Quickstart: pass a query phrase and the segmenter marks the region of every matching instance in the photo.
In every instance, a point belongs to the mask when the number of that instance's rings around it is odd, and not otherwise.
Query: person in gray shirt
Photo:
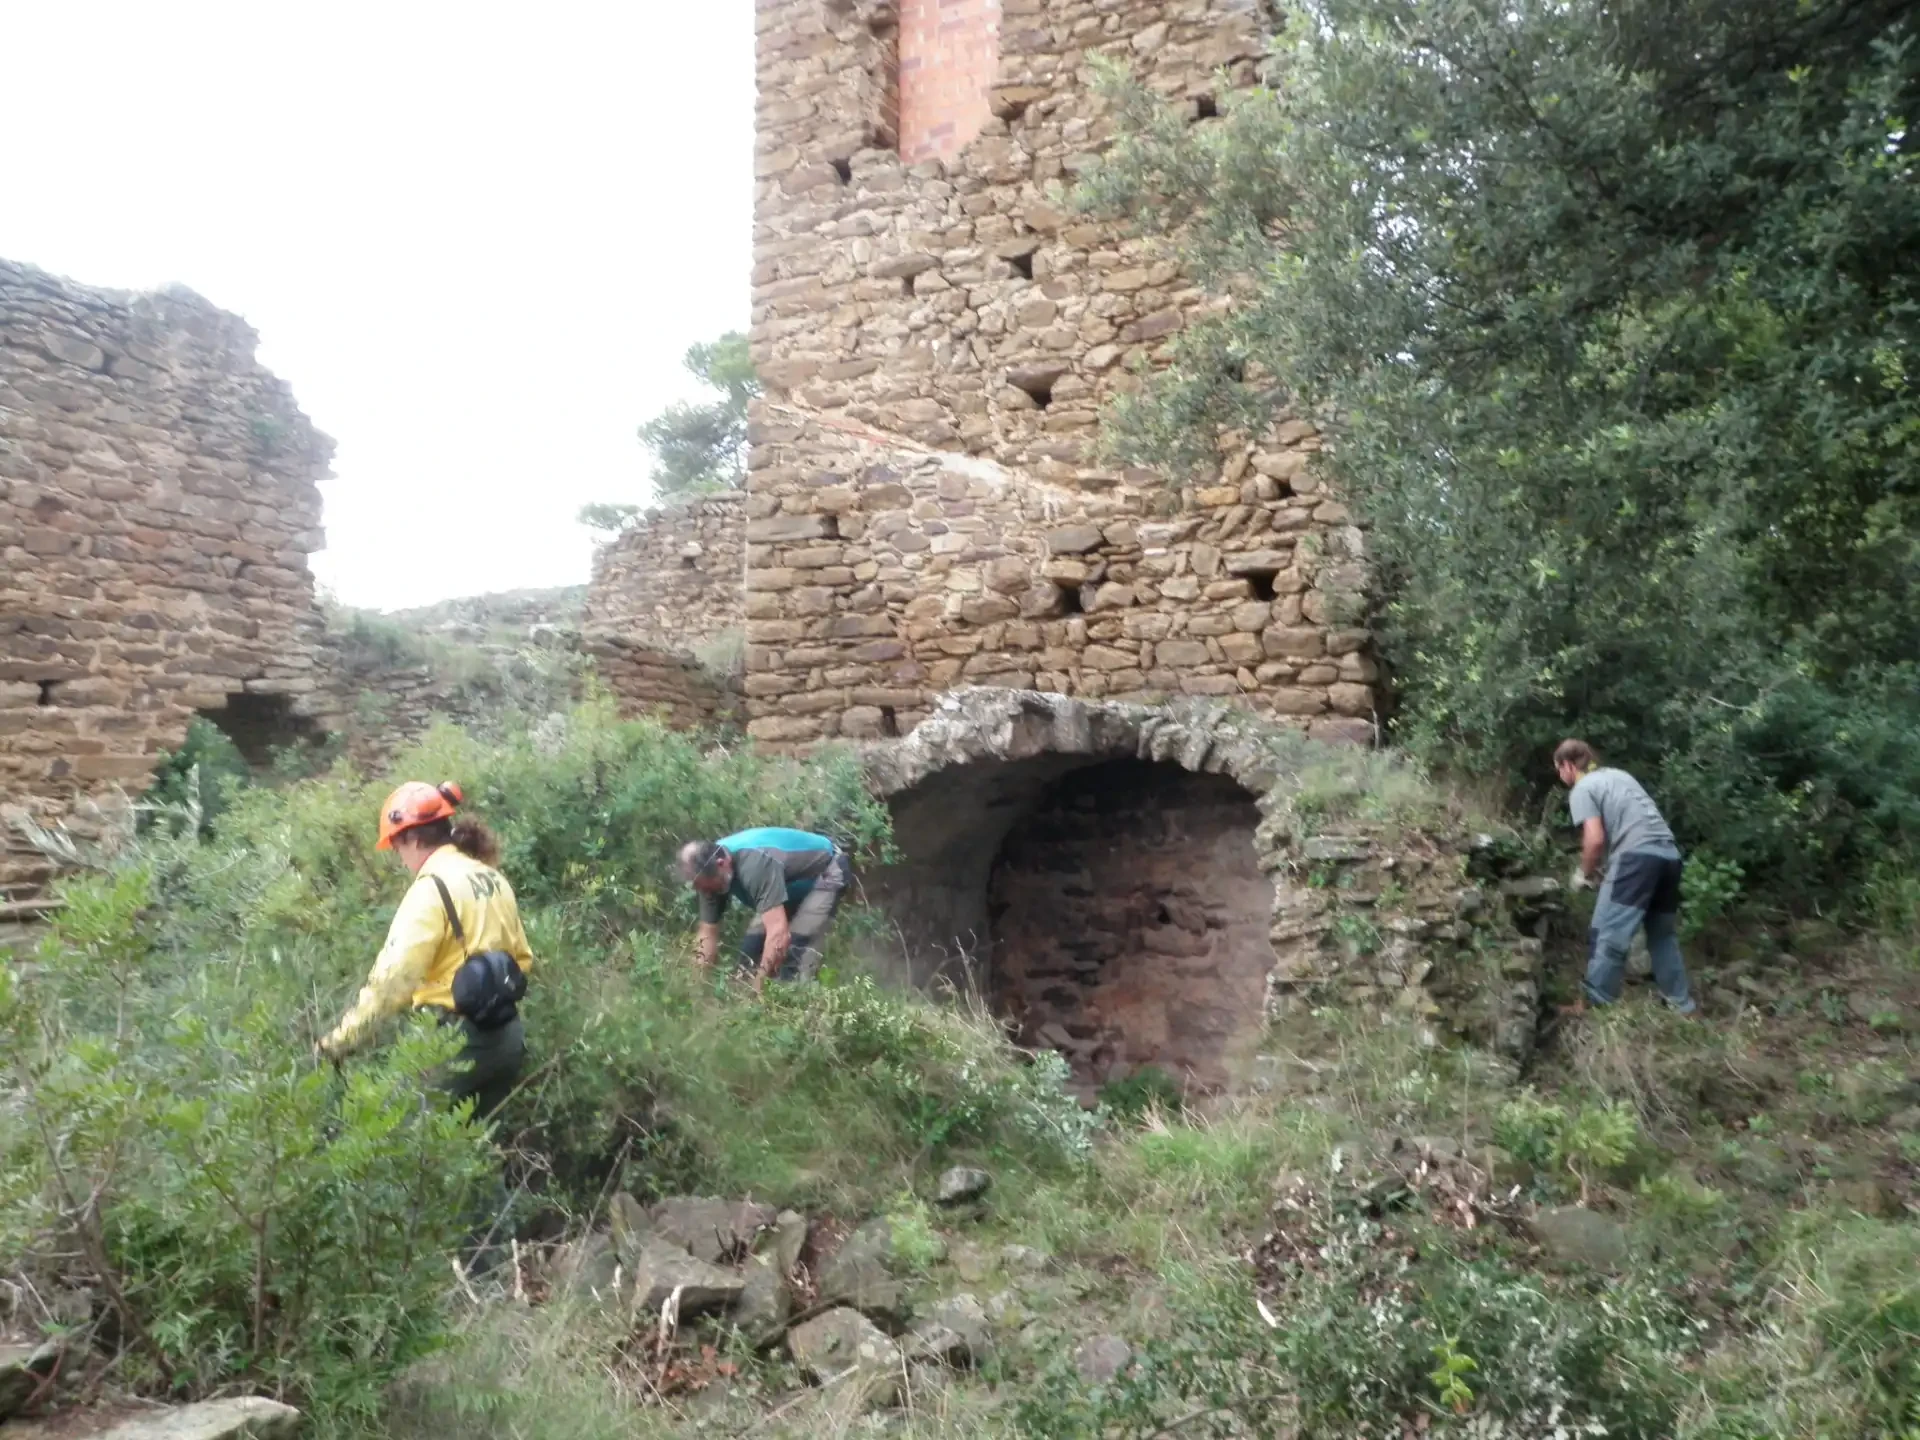
[[[1644,926],[1656,984],[1667,1003],[1684,1015],[1697,1015],[1676,934],[1684,861],[1672,833],[1651,797],[1635,778],[1623,770],[1598,766],[1593,750],[1583,740],[1567,739],[1556,748],[1554,762],[1558,778],[1569,787],[1570,818],[1581,828],[1581,856],[1573,881],[1580,888],[1603,876],[1589,932],[1589,958],[1582,1001],[1568,1008],[1578,1014],[1587,1004],[1608,1005],[1620,999],[1632,938]]]

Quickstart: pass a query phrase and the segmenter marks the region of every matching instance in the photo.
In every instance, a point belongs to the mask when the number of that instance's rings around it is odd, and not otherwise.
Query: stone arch
[[[298,698],[287,694],[246,690],[229,693],[222,704],[204,708],[195,713],[225,734],[252,769],[265,770],[271,766],[277,752],[299,746],[317,746],[325,737],[325,729],[299,705]]]
[[[871,758],[875,788],[892,808],[899,862],[868,876],[868,892],[892,918],[900,944],[890,949],[907,983],[968,989],[990,1004],[1026,1044],[1061,1049],[1088,1090],[1152,1064],[1200,1090],[1225,1086],[1259,1032],[1275,957],[1269,938],[1277,897],[1291,890],[1261,803],[1274,782],[1273,759],[1247,730],[1247,718],[1218,710],[1118,706],[1022,691],[974,690],[949,693],[910,736]]]

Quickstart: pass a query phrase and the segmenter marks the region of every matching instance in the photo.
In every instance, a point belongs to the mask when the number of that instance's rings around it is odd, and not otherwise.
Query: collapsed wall
[[[224,715],[248,737],[310,730],[323,684],[317,670],[318,619],[307,556],[323,546],[319,481],[327,477],[332,445],[296,406],[288,386],[257,364],[252,327],[181,287],[145,294],[89,289],[20,264],[0,260],[0,802],[46,822],[147,782],[159,753],[178,747],[195,712]],[[0,888],[33,884],[45,875],[40,856],[0,847]]]
[[[1217,472],[1182,490],[1096,454],[1098,409],[1165,358],[1165,347],[1208,303],[1161,252],[1072,214],[1061,193],[1107,141],[1111,125],[1089,83],[1092,54],[1116,55],[1203,124],[1216,112],[1218,86],[1251,84],[1266,36],[1244,0],[941,0],[759,0],[753,355],[766,392],[753,413],[746,532],[749,733],[776,745],[910,732],[940,691],[958,684],[1001,685],[1091,697],[1218,696],[1327,738],[1370,738],[1377,673],[1365,620],[1369,584],[1364,537],[1313,469],[1322,436],[1300,419],[1258,437],[1224,436]]]

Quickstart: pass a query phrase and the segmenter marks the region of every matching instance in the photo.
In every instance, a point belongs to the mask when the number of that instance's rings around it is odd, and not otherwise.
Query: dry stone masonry
[[[1251,84],[1265,37],[1248,0],[757,0],[759,105],[752,344],[766,392],[754,415],[745,526],[748,731],[775,745],[909,732],[939,692],[959,684],[1005,685],[1087,697],[1219,696],[1325,738],[1370,739],[1378,674],[1364,620],[1369,583],[1364,536],[1314,473],[1322,435],[1299,419],[1259,437],[1226,436],[1208,482],[1172,491],[1159,476],[1105,465],[1095,451],[1099,406],[1128,389],[1206,302],[1161,252],[1073,214],[1063,193],[1109,138],[1110,123],[1088,81],[1094,55],[1119,56],[1205,124],[1221,86]]]
[[[1501,875],[1497,842],[1475,834],[1436,796],[1419,816],[1371,820],[1370,785],[1405,795],[1415,782],[1391,758],[1318,743],[1274,721],[1201,699],[1154,706],[1000,689],[962,689],[942,696],[912,735],[868,748],[869,776],[892,810],[899,862],[861,877],[895,925],[882,963],[904,967],[897,981],[981,995],[1028,1045],[1061,1050],[1086,1092],[1152,1065],[1201,1090],[1243,1082],[1267,1024],[1321,1003],[1424,1018],[1516,1063],[1532,1050],[1540,994],[1541,940],[1526,933],[1554,882]]]
[[[0,260],[0,803],[43,819],[66,816],[85,798],[144,786],[159,752],[178,746],[195,711],[251,710],[254,720],[308,715],[321,688],[316,659],[319,624],[306,556],[322,546],[320,480],[326,477],[332,445],[298,409],[287,386],[255,362],[256,333],[243,322],[181,287],[146,295],[87,289],[20,264]],[[25,885],[43,877],[39,856],[0,849],[0,886]]]
[[[617,635],[660,650],[691,654],[741,629],[745,554],[743,496],[717,493],[653,508],[597,549],[582,624],[590,635]]]

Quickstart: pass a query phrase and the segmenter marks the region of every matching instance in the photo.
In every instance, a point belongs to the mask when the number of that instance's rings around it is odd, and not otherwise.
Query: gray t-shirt
[[[1671,831],[1651,797],[1635,778],[1623,770],[1608,767],[1596,769],[1581,777],[1570,792],[1569,806],[1572,819],[1577,826],[1596,816],[1602,820],[1607,840],[1607,859],[1609,867],[1615,855],[1632,852],[1648,852],[1678,858],[1680,854]]]

